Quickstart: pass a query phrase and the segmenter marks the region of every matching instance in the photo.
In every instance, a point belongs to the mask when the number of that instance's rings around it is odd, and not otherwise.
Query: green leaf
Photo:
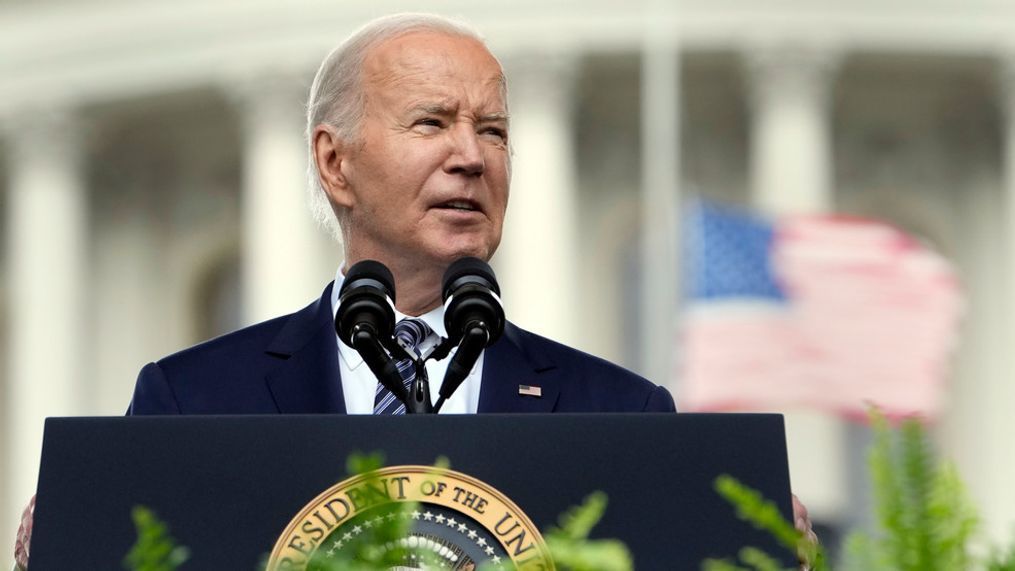
[[[951,462],[945,462],[938,467],[934,474],[928,496],[927,517],[932,526],[931,534],[932,542],[932,557],[942,569],[969,569],[973,563],[969,551],[969,545],[979,526],[978,515],[970,500],[956,468]]]
[[[785,571],[778,561],[761,550],[753,547],[743,547],[739,554],[740,560],[751,566],[758,571]]]
[[[799,555],[811,563],[812,568],[816,571],[822,571],[827,569],[823,550],[820,545],[815,545],[805,540],[800,531],[790,522],[783,517],[776,504],[762,497],[760,493],[744,485],[729,475],[721,475],[716,480],[714,485],[717,492],[733,505],[737,513],[737,517],[770,534],[777,542],[795,555]]]
[[[570,508],[559,518],[559,526],[551,528],[543,535],[552,559],[559,568],[575,571],[633,571],[633,560],[627,547],[618,540],[589,540],[588,536],[601,519],[608,503],[607,496],[601,492],[596,492],[586,497],[581,505]]]
[[[598,524],[604,514],[608,501],[607,496],[601,492],[594,492],[585,498],[581,505],[570,508],[558,519],[560,528],[551,528],[550,533],[557,531],[565,538],[577,540],[587,538],[594,526]]]
[[[348,457],[346,462],[347,470],[350,476],[355,476],[364,475],[384,467],[385,463],[385,458],[383,452],[377,451],[367,454],[359,452],[354,452]]]
[[[702,571],[750,571],[750,570],[739,566],[725,559],[721,560],[715,559],[706,559],[702,565]]]
[[[1015,571],[1015,541],[1005,550],[995,549],[991,554],[986,564],[986,571]]]
[[[878,515],[879,533],[871,540],[872,552],[880,555],[880,568],[903,571],[950,571],[956,569],[970,569],[974,567],[968,546],[978,526],[977,514],[968,498],[957,471],[952,464],[939,462],[934,455],[923,424],[916,418],[904,419],[894,431],[879,410],[871,409],[870,416],[875,438],[869,461],[874,486],[875,508]]]
[[[874,443],[869,456],[869,468],[872,479],[876,515],[881,529],[884,533],[879,542],[891,562],[900,570],[908,569],[907,563],[909,559],[907,552],[908,534],[906,519],[905,493],[901,474],[896,465],[891,430],[885,417],[875,409],[870,410],[871,425],[874,430]]]
[[[717,492],[734,506],[737,513],[737,517],[752,524],[757,528],[769,533],[783,546],[795,553],[802,534],[793,525],[783,517],[777,506],[772,502],[763,498],[760,493],[742,484],[734,478],[728,475],[720,475],[715,481],[714,485]]]
[[[847,536],[844,547],[845,555],[844,568],[848,571],[873,571],[889,569],[886,557],[882,550],[882,544],[875,541],[866,533],[859,531],[854,531]]]
[[[173,571],[183,564],[190,556],[186,548],[177,546],[173,537],[169,535],[168,528],[149,508],[142,506],[135,506],[132,511],[132,516],[137,532],[137,539],[125,558],[124,567],[131,571]]]

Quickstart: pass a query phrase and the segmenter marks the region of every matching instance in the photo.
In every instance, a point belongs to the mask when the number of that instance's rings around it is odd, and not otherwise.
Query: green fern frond
[[[545,538],[547,547],[553,560],[558,568],[573,571],[632,571],[634,567],[629,551],[623,543],[615,540],[574,541],[551,535]]]
[[[379,451],[368,453],[356,452],[351,453],[346,462],[347,471],[350,476],[356,476],[368,474],[384,467],[385,463],[385,458],[383,453]]]
[[[793,571],[792,569],[786,570],[775,559],[759,549],[752,547],[744,547],[739,554],[740,560],[751,566],[758,571]]]
[[[929,571],[941,568],[941,561],[934,557],[935,553],[934,539],[936,522],[930,517],[929,510],[931,490],[934,486],[935,474],[932,457],[921,422],[914,418],[903,420],[899,431],[903,500],[905,508],[904,517],[906,534],[898,539],[906,544],[906,557],[904,569],[915,571]]]
[[[969,498],[956,467],[951,462],[943,462],[936,470],[929,495],[927,513],[929,521],[933,523],[932,544],[933,550],[932,557],[942,569],[970,569],[972,562],[968,547],[979,526],[978,515]]]
[[[416,504],[409,502],[401,502],[390,506],[393,517],[387,517],[378,523],[365,527],[355,543],[337,552],[329,554],[323,549],[319,550],[316,555],[307,565],[307,569],[313,571],[374,571],[378,569],[386,569],[401,564],[408,551],[396,542],[409,533],[411,526],[411,518],[402,516],[416,509]],[[386,461],[382,452],[364,453],[356,452],[347,457],[347,469],[350,475],[363,477],[363,487],[382,488],[377,471],[384,467]]]
[[[970,568],[972,563],[967,547],[978,525],[977,515],[967,497],[958,474],[953,465],[937,462],[923,426],[917,419],[905,419],[894,433],[884,416],[875,409],[870,414],[875,437],[870,456],[870,466],[881,533],[873,543],[878,546],[874,551],[882,556],[881,567],[901,571],[947,571]]]
[[[562,537],[575,540],[586,539],[594,526],[598,524],[604,514],[608,502],[607,497],[603,492],[595,492],[586,497],[581,505],[570,508],[559,518],[559,528],[553,528],[549,531],[555,535],[559,532]]]
[[[178,546],[175,540],[169,533],[167,525],[159,519],[153,511],[143,506],[135,506],[132,511],[132,516],[137,532],[137,539],[125,558],[124,567],[131,571],[173,571],[183,564],[189,557],[189,553],[186,548]]]
[[[869,468],[871,476],[877,516],[880,528],[884,533],[879,542],[888,559],[896,565],[895,569],[902,571],[909,568],[905,563],[908,559],[907,549],[908,533],[906,522],[905,490],[900,472],[896,464],[891,430],[885,417],[876,409],[871,409],[870,414],[871,427],[874,431],[874,441],[869,457]]]
[[[994,551],[987,560],[972,557],[969,547],[975,536],[979,523],[977,512],[969,498],[954,464],[937,460],[923,425],[916,419],[905,419],[895,430],[876,408],[869,411],[874,439],[869,458],[878,527],[876,535],[856,531],[846,539],[844,567],[848,571],[1015,571],[1015,543],[1007,551]],[[738,516],[767,531],[783,545],[788,546],[790,523],[776,521],[782,517],[773,505],[768,505],[760,496],[728,477],[720,477],[716,483],[717,490],[737,508]],[[708,560],[701,567],[706,571],[736,571],[744,569],[727,560]],[[751,565],[754,571],[771,569],[770,562],[764,559],[765,554],[744,556],[746,550],[741,552],[741,562]],[[813,569],[828,569],[823,560],[818,561]]]
[[[570,508],[560,517],[558,526],[550,528],[544,535],[547,547],[553,560],[559,567],[573,571],[633,571],[633,560],[629,551],[623,543],[613,540],[589,540],[588,536],[604,515],[608,500],[603,492],[594,492],[585,498],[581,505]]]
[[[784,518],[776,505],[772,502],[763,498],[760,493],[742,484],[734,478],[728,475],[721,475],[716,480],[714,485],[717,492],[735,507],[738,518],[750,523],[760,530],[767,531],[777,540],[779,544],[795,553],[801,538],[800,532],[788,521]]]
[[[707,559],[702,564],[702,571],[749,571],[751,570],[735,564],[725,559],[721,560],[717,559]]]
[[[782,546],[811,563],[811,568],[817,571],[824,571],[828,569],[824,553],[820,545],[816,545],[804,540],[802,534],[785,518],[774,503],[762,497],[760,493],[742,484],[730,476],[721,474],[716,480],[714,485],[717,492],[735,507],[739,519],[749,522],[758,529],[768,532]]]
[[[992,552],[986,563],[985,571],[1015,571],[1015,541],[1013,541],[1006,550],[996,549]]]
[[[889,571],[890,567],[887,563],[887,557],[883,550],[883,545],[866,533],[859,531],[855,531],[847,536],[844,542],[844,557],[843,566],[846,571]]]
[[[775,558],[755,547],[743,547],[738,554],[740,563],[747,565],[749,567],[743,567],[727,559],[707,559],[702,564],[701,571],[796,571],[793,569],[784,569]]]

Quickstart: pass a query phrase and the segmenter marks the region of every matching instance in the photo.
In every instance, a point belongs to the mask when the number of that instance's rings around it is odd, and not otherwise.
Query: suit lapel
[[[330,299],[332,285],[328,285],[318,301],[289,317],[287,323],[266,349],[267,353],[279,359],[280,364],[267,375],[266,382],[281,414],[346,413]],[[557,368],[536,345],[526,340],[526,332],[507,322],[503,337],[484,352],[483,373],[478,413],[536,413],[554,411],[560,388]],[[540,396],[523,395],[519,392],[522,385],[539,388]]]
[[[265,351],[280,360],[280,365],[267,375],[266,382],[281,414],[346,413],[339,369],[337,344],[331,311],[331,284],[318,301],[289,317],[287,323]]]
[[[483,370],[478,413],[527,413],[552,412],[558,397],[560,388],[557,367],[531,343],[526,343],[525,332],[508,322],[503,337],[484,352]],[[523,386],[538,387],[541,396],[522,395],[519,389]]]

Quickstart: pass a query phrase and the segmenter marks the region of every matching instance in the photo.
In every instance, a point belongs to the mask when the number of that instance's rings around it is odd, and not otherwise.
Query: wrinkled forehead
[[[498,104],[506,109],[506,78],[499,62],[481,42],[473,38],[426,31],[422,32],[412,32],[389,39],[372,48],[366,56],[362,70],[364,85],[367,89],[380,88],[382,93],[401,94],[422,87],[448,87],[461,86],[484,91],[500,101],[488,103]]]

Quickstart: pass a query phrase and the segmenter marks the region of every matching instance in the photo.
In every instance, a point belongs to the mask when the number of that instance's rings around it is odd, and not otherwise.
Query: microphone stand
[[[407,413],[422,414],[433,414],[436,412],[431,400],[428,376],[424,366],[425,362],[423,359],[413,359],[413,366],[415,367],[416,375],[408,395],[404,401]]]
[[[428,375],[425,368],[425,362],[430,359],[440,360],[447,357],[454,345],[447,338],[436,347],[426,359],[418,358],[399,344],[391,340],[386,343],[379,339],[371,327],[356,326],[351,337],[353,347],[362,357],[379,382],[406,406],[406,414],[436,414],[469,375],[482,352],[489,343],[490,335],[487,324],[480,319],[469,323],[466,327],[456,353],[448,365],[439,393],[437,403],[432,403]],[[401,359],[410,359],[415,370],[415,379],[407,391],[394,356],[400,354]]]
[[[470,373],[483,350],[487,346],[490,335],[485,323],[477,321],[468,325],[463,335],[462,340],[455,355],[449,364],[439,392],[439,397],[432,411],[437,413],[446,401],[461,384]]]
[[[406,405],[406,411],[409,412],[408,395],[403,383],[402,378],[398,371],[396,362],[385,350],[373,331],[368,328],[361,328],[357,326],[352,335],[353,347],[362,357],[379,382],[397,398]]]
[[[381,342],[369,328],[357,328],[352,335],[353,346],[360,354],[379,381],[400,401],[405,405],[407,414],[431,414],[435,412],[431,399],[428,379],[423,360],[416,358],[395,343],[391,348],[403,352],[405,358],[411,359],[417,376],[407,392],[401,375],[398,370],[396,359],[386,352]]]

